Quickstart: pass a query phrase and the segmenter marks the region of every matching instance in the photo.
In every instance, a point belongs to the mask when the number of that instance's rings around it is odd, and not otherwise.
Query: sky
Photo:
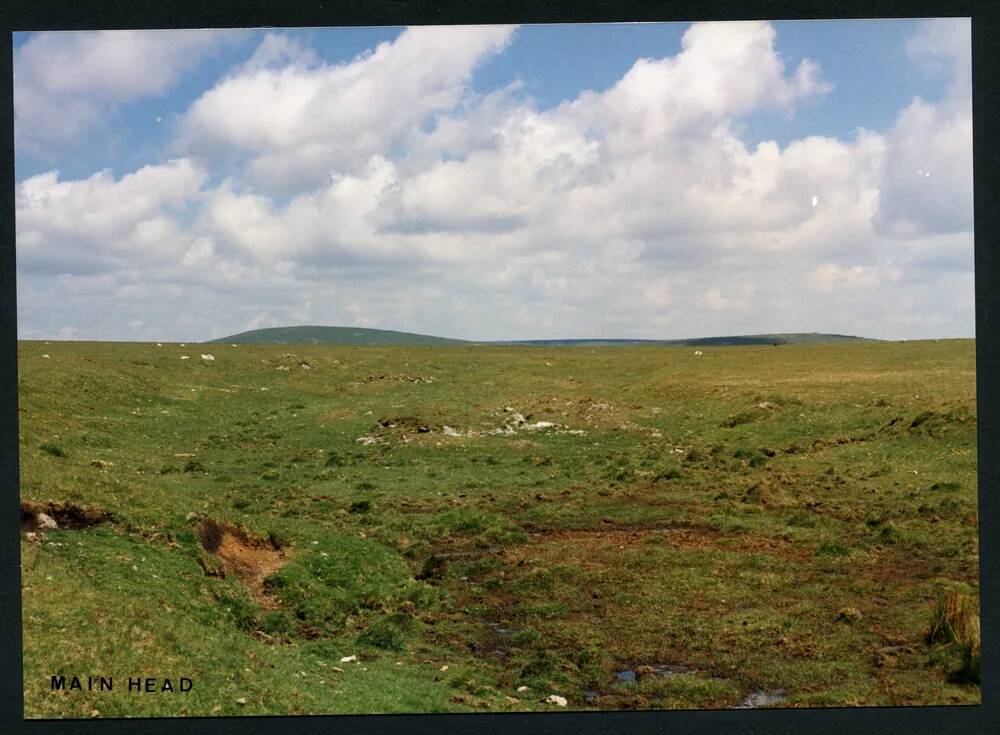
[[[66,32],[20,33],[13,35],[18,332],[21,339],[200,341],[263,327],[303,324],[374,327],[477,340],[584,338],[673,338],[783,332],[830,332],[888,339],[974,337],[971,68],[969,19]]]

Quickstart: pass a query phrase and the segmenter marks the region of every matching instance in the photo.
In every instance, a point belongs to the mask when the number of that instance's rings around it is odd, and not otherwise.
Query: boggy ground
[[[946,590],[978,593],[974,341],[730,348],[529,348],[470,347],[370,348],[21,342],[19,373],[26,716],[32,717],[537,710],[560,709],[544,699],[556,693],[574,709],[943,704],[979,702],[980,688],[963,673],[957,646],[925,641],[933,609]],[[191,677],[195,687],[185,694],[129,695],[123,684],[128,676]],[[50,692],[52,674],[116,676],[114,692]],[[45,511],[67,520],[56,530],[38,523]]]

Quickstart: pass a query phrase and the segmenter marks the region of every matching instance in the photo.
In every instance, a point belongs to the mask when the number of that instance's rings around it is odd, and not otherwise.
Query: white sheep
[[[703,351],[699,350],[697,350],[693,353],[696,355],[703,355]]]
[[[201,354],[201,359],[208,362],[213,361],[215,360],[214,356],[210,354]]]

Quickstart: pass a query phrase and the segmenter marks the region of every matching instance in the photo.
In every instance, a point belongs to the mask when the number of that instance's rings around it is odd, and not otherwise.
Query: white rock
[[[524,685],[517,687],[516,691],[519,693],[523,693],[524,692],[529,691],[530,687],[526,686],[527,685]]]
[[[278,366],[277,366],[276,370],[281,371],[289,371],[289,367],[284,365],[280,365]]]
[[[349,656],[345,656],[340,659],[340,663],[347,663],[359,661],[357,655],[351,655]]]
[[[51,357],[47,354],[43,354],[41,357],[45,359],[49,359]]]
[[[58,524],[52,517],[45,513],[39,513],[35,516],[40,528],[58,529]]]
[[[161,348],[163,346],[162,343],[158,343],[155,345],[159,348]]]
[[[532,424],[525,424],[522,428],[526,430],[537,430],[554,427],[556,425],[554,423],[545,421],[539,421]]]
[[[311,369],[311,366],[307,363],[301,363],[300,367],[307,370]]]
[[[201,359],[204,361],[214,361],[215,359],[213,355],[209,354],[201,354]]]
[[[179,357],[182,360],[186,360],[190,359],[189,356],[185,355],[183,355]]]
[[[181,342],[179,346],[184,347],[186,347],[186,344]]]
[[[561,696],[553,694],[548,696],[544,701],[547,703],[557,705],[564,708],[568,704],[567,699]]]
[[[31,540],[35,540],[37,536],[38,535],[34,532],[26,532],[25,535],[26,539]]]
[[[452,427],[448,426],[442,426],[442,433],[448,436],[459,437],[463,434]]]
[[[703,355],[703,351],[699,350],[697,350],[693,353],[696,355]]]

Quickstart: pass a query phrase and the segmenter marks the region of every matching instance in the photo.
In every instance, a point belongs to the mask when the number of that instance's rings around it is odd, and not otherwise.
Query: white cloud
[[[162,94],[205,57],[227,34],[217,31],[150,30],[144,31],[48,32],[35,34],[14,53],[14,92],[15,134],[18,147],[36,150],[51,144],[68,144],[84,132],[104,122],[117,106],[136,99]]]
[[[299,62],[275,68],[252,62],[198,98],[185,116],[182,147],[207,155],[238,152],[250,156],[250,180],[266,190],[314,188],[327,179],[331,171],[354,173],[364,168],[370,156],[384,153],[409,129],[421,126],[429,114],[453,108],[462,99],[474,67],[506,45],[515,29],[502,26],[422,27],[408,29],[392,42],[387,42],[345,64],[309,66]],[[269,36],[254,55],[274,59],[277,42]]]
[[[739,117],[762,111],[788,115],[801,101],[832,90],[811,61],[788,70],[774,49],[774,29],[767,23],[694,24],[674,57],[638,60],[616,84],[540,110],[515,84],[483,97],[469,88],[475,66],[509,42],[512,28],[413,29],[344,65],[328,66],[283,36],[268,36],[250,59],[199,99],[186,114],[182,144],[196,156],[142,169],[115,182],[108,172],[68,183],[52,172],[18,185],[18,266],[26,276],[18,299],[28,308],[53,302],[44,285],[44,273],[74,273],[75,279],[57,281],[62,297],[52,323],[68,324],[90,289],[110,294],[122,319],[142,320],[151,339],[209,337],[256,327],[301,322],[366,325],[470,338],[700,335],[748,332],[823,331],[905,337],[919,323],[936,335],[968,334],[971,327],[971,188],[968,98],[955,80],[941,101],[914,100],[886,134],[863,130],[849,141],[811,135],[782,147],[770,140],[749,148],[737,134]],[[952,33],[926,25],[909,52],[946,60],[956,81],[962,64]],[[237,174],[208,188],[204,170],[235,157]]]
[[[188,159],[178,159],[159,166],[147,166],[116,181],[109,171],[101,171],[84,180],[60,181],[56,171],[34,176],[19,183],[15,189],[17,259],[19,268],[40,269],[58,272],[88,271],[134,262],[154,262],[173,257],[181,251],[188,236],[181,218],[185,209],[198,194],[206,178],[206,173]]]
[[[929,233],[971,232],[973,224],[973,173],[971,85],[971,35],[969,19],[937,19],[923,22],[917,34],[906,46],[908,55],[918,63],[945,64],[950,81],[943,99],[932,102],[918,97],[902,112],[887,136],[889,155],[885,166],[876,225],[880,232],[903,238]]]

